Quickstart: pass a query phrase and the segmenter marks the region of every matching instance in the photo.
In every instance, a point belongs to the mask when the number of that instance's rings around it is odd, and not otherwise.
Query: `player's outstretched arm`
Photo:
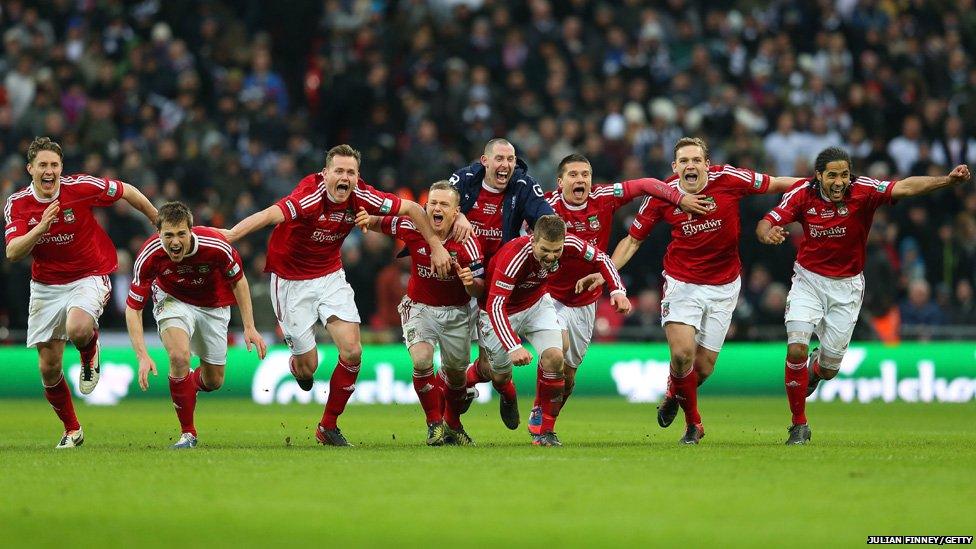
[[[220,232],[232,243],[253,232],[272,224],[277,224],[282,222],[286,219],[280,208],[275,204],[263,210],[255,213],[242,220],[230,229],[219,229]]]
[[[148,375],[151,372],[154,376],[158,374],[156,366],[153,360],[149,357],[144,338],[144,334],[142,320],[142,311],[133,308],[127,305],[125,311],[125,317],[127,329],[132,345],[137,357],[138,365],[138,379],[140,387],[144,391],[149,388]]]
[[[937,177],[927,176],[914,176],[908,177],[897,182],[891,191],[892,199],[896,200],[926,194],[944,188],[967,182],[971,180],[971,174],[968,165],[958,165],[946,176]]]
[[[14,238],[7,242],[5,251],[7,259],[11,261],[18,261],[29,255],[39,239],[49,231],[51,225],[60,211],[60,202],[56,200],[49,204],[42,214],[40,222],[32,229],[25,234]]]
[[[410,217],[417,229],[425,239],[430,247],[431,251],[431,263],[432,267],[439,276],[443,277],[447,275],[452,268],[449,254],[431,227],[427,218],[426,212],[415,202],[408,200],[402,200],[400,206],[398,213]]]
[[[256,347],[259,358],[263,359],[266,355],[267,351],[267,346],[261,335],[256,329],[253,316],[253,310],[249,287],[246,276],[243,276],[232,284],[232,289],[239,308],[244,329],[244,339],[247,350],[250,351],[253,344]]]
[[[780,194],[784,193],[792,187],[796,182],[801,180],[803,178],[791,177],[770,177],[770,183],[765,193],[763,194]]]
[[[785,240],[785,231],[782,226],[774,225],[766,219],[761,219],[757,225],[756,232],[757,237],[760,242],[765,244],[774,245],[782,244]]]
[[[612,254],[611,259],[618,270],[623,268],[629,261],[640,247],[642,242],[627,234],[618,244],[615,248]]]
[[[135,209],[143,214],[149,220],[151,224],[155,225],[157,218],[157,210],[145,195],[135,187],[127,183],[123,183],[123,192],[122,199],[126,201]]]

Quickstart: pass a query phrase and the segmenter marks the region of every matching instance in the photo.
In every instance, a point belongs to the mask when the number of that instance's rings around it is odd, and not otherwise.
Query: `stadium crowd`
[[[24,152],[35,135],[49,135],[64,146],[65,175],[79,171],[124,180],[158,204],[177,198],[191,205],[199,225],[230,226],[289,192],[304,174],[320,171],[327,147],[347,142],[363,152],[362,177],[376,187],[422,201],[422,189],[480,155],[483,144],[495,135],[509,138],[538,181],[554,189],[556,164],[567,154],[580,151],[591,160],[595,183],[669,175],[673,143],[686,134],[707,139],[713,164],[728,163],[777,175],[810,176],[814,156],[826,146],[840,145],[852,152],[856,172],[879,178],[944,174],[955,164],[976,162],[976,66],[968,53],[976,50],[976,11],[971,0],[668,1],[648,7],[641,1],[329,0],[280,6],[262,2],[1,0],[0,9],[0,200],[27,184]],[[878,211],[869,241],[863,325],[855,337],[890,341],[949,333],[939,326],[976,326],[976,193],[972,184]],[[795,248],[760,246],[751,230],[777,197],[756,197],[743,201],[743,286],[731,339],[779,339]],[[384,235],[352,233],[344,248],[344,263],[364,321],[378,337],[400,326],[396,306],[404,292],[410,264],[395,260],[393,247]],[[623,272],[636,312],[626,320],[607,310],[598,323],[599,337],[659,337],[660,271],[668,230],[660,225]],[[99,219],[118,247],[119,264],[102,327],[121,328],[134,255],[151,230],[137,214],[121,206]],[[0,265],[0,328],[25,328],[30,264],[5,262]],[[275,330],[264,266],[267,231],[238,243],[250,279],[258,329]],[[615,234],[623,236],[637,204],[619,215]]]

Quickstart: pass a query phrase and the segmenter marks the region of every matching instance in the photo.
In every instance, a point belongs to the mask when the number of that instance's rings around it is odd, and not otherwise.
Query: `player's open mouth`
[[[439,225],[443,222],[444,218],[443,214],[438,214],[436,213],[432,215],[432,218],[434,225]]]
[[[585,196],[585,187],[581,185],[573,188],[572,192],[574,197],[578,200],[583,200]]]
[[[497,173],[495,178],[498,183],[507,183],[508,179],[510,175],[510,172],[506,170],[500,170],[495,172]]]
[[[183,247],[182,245],[177,245],[175,246],[170,246],[168,249],[171,255],[176,256],[182,255]]]
[[[698,173],[696,172],[686,172],[685,176],[685,180],[689,183],[697,183],[698,179]]]
[[[336,187],[336,190],[340,192],[346,192],[350,189],[350,185],[347,183],[338,183]]]
[[[53,186],[55,182],[55,178],[54,176],[51,176],[47,177],[42,177],[41,182],[42,186],[46,187],[45,188]]]

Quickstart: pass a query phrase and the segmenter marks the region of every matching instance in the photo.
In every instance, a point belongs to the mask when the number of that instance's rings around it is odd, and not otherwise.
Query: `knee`
[[[42,360],[39,363],[39,371],[44,385],[49,386],[53,385],[57,383],[62,373],[62,367],[60,363],[56,363]]]
[[[89,326],[81,324],[66,326],[67,336],[77,348],[88,343],[93,335],[93,329]]]
[[[547,372],[563,372],[564,361],[561,349],[550,348],[545,350],[540,357],[540,362],[543,370]]]
[[[170,351],[168,354],[171,375],[172,374],[179,376],[185,375],[188,372],[190,364],[190,354],[186,351]]]
[[[205,371],[203,376],[206,387],[210,390],[213,391],[217,390],[221,388],[224,382],[224,372],[210,373]]]
[[[448,383],[453,387],[460,387],[466,383],[466,374],[464,368],[455,368],[446,367],[442,368],[444,375],[447,379]]]
[[[809,350],[809,345],[798,343],[792,343],[788,345],[787,360],[795,365],[807,361]]]
[[[683,372],[691,369],[694,359],[694,350],[691,348],[677,348],[671,351],[671,359],[672,363],[679,371]]]
[[[427,371],[433,368],[433,360],[432,356],[418,356],[413,358],[413,366],[414,370],[420,372]]]
[[[509,382],[512,378],[512,374],[511,370],[504,372],[497,372],[493,370],[489,373],[493,383],[502,384]]]
[[[568,394],[568,393],[572,392],[575,386],[575,376],[576,370],[573,368],[565,368],[564,371],[565,387],[564,392]]]
[[[354,344],[347,344],[340,347],[339,352],[339,359],[344,363],[353,365],[361,363],[362,349],[361,344],[356,343]]]

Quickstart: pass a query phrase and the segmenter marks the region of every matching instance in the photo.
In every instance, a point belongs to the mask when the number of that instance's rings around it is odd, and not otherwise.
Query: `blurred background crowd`
[[[0,200],[28,183],[24,152],[35,135],[49,135],[64,146],[65,173],[84,172],[123,180],[138,187],[157,204],[176,198],[191,204],[199,224],[228,226],[288,193],[304,175],[322,169],[325,149],[346,142],[363,151],[362,177],[376,187],[423,202],[423,189],[479,156],[484,142],[495,136],[508,137],[546,190],[555,188],[555,165],[567,154],[580,151],[592,161],[596,183],[670,175],[671,147],[681,135],[702,136],[710,143],[711,160],[779,175],[812,176],[812,158],[825,146],[842,144],[854,155],[855,172],[881,178],[945,173],[958,163],[976,164],[976,11],[971,0],[669,0],[651,3],[639,0],[345,0],[264,2],[260,0],[1,0],[0,15]],[[971,184],[879,210],[870,236],[860,339],[976,338],[976,187]],[[743,200],[743,290],[730,339],[781,340],[783,313],[796,242],[775,248],[759,245],[752,232],[757,220],[776,203],[776,196]],[[344,261],[370,340],[395,340],[399,319],[394,307],[403,294],[410,266],[394,260],[395,245],[382,235],[353,233],[344,245]],[[601,308],[598,328],[601,339],[659,339],[661,264],[669,229],[660,225],[623,272],[637,311],[627,320]],[[121,204],[98,214],[118,248],[120,266],[102,326],[120,329],[133,257],[151,228]],[[26,326],[29,263],[0,263],[0,338],[15,342]],[[263,267],[267,232],[240,244],[252,289],[259,329],[275,330]],[[618,215],[613,242],[624,234],[638,203]]]

